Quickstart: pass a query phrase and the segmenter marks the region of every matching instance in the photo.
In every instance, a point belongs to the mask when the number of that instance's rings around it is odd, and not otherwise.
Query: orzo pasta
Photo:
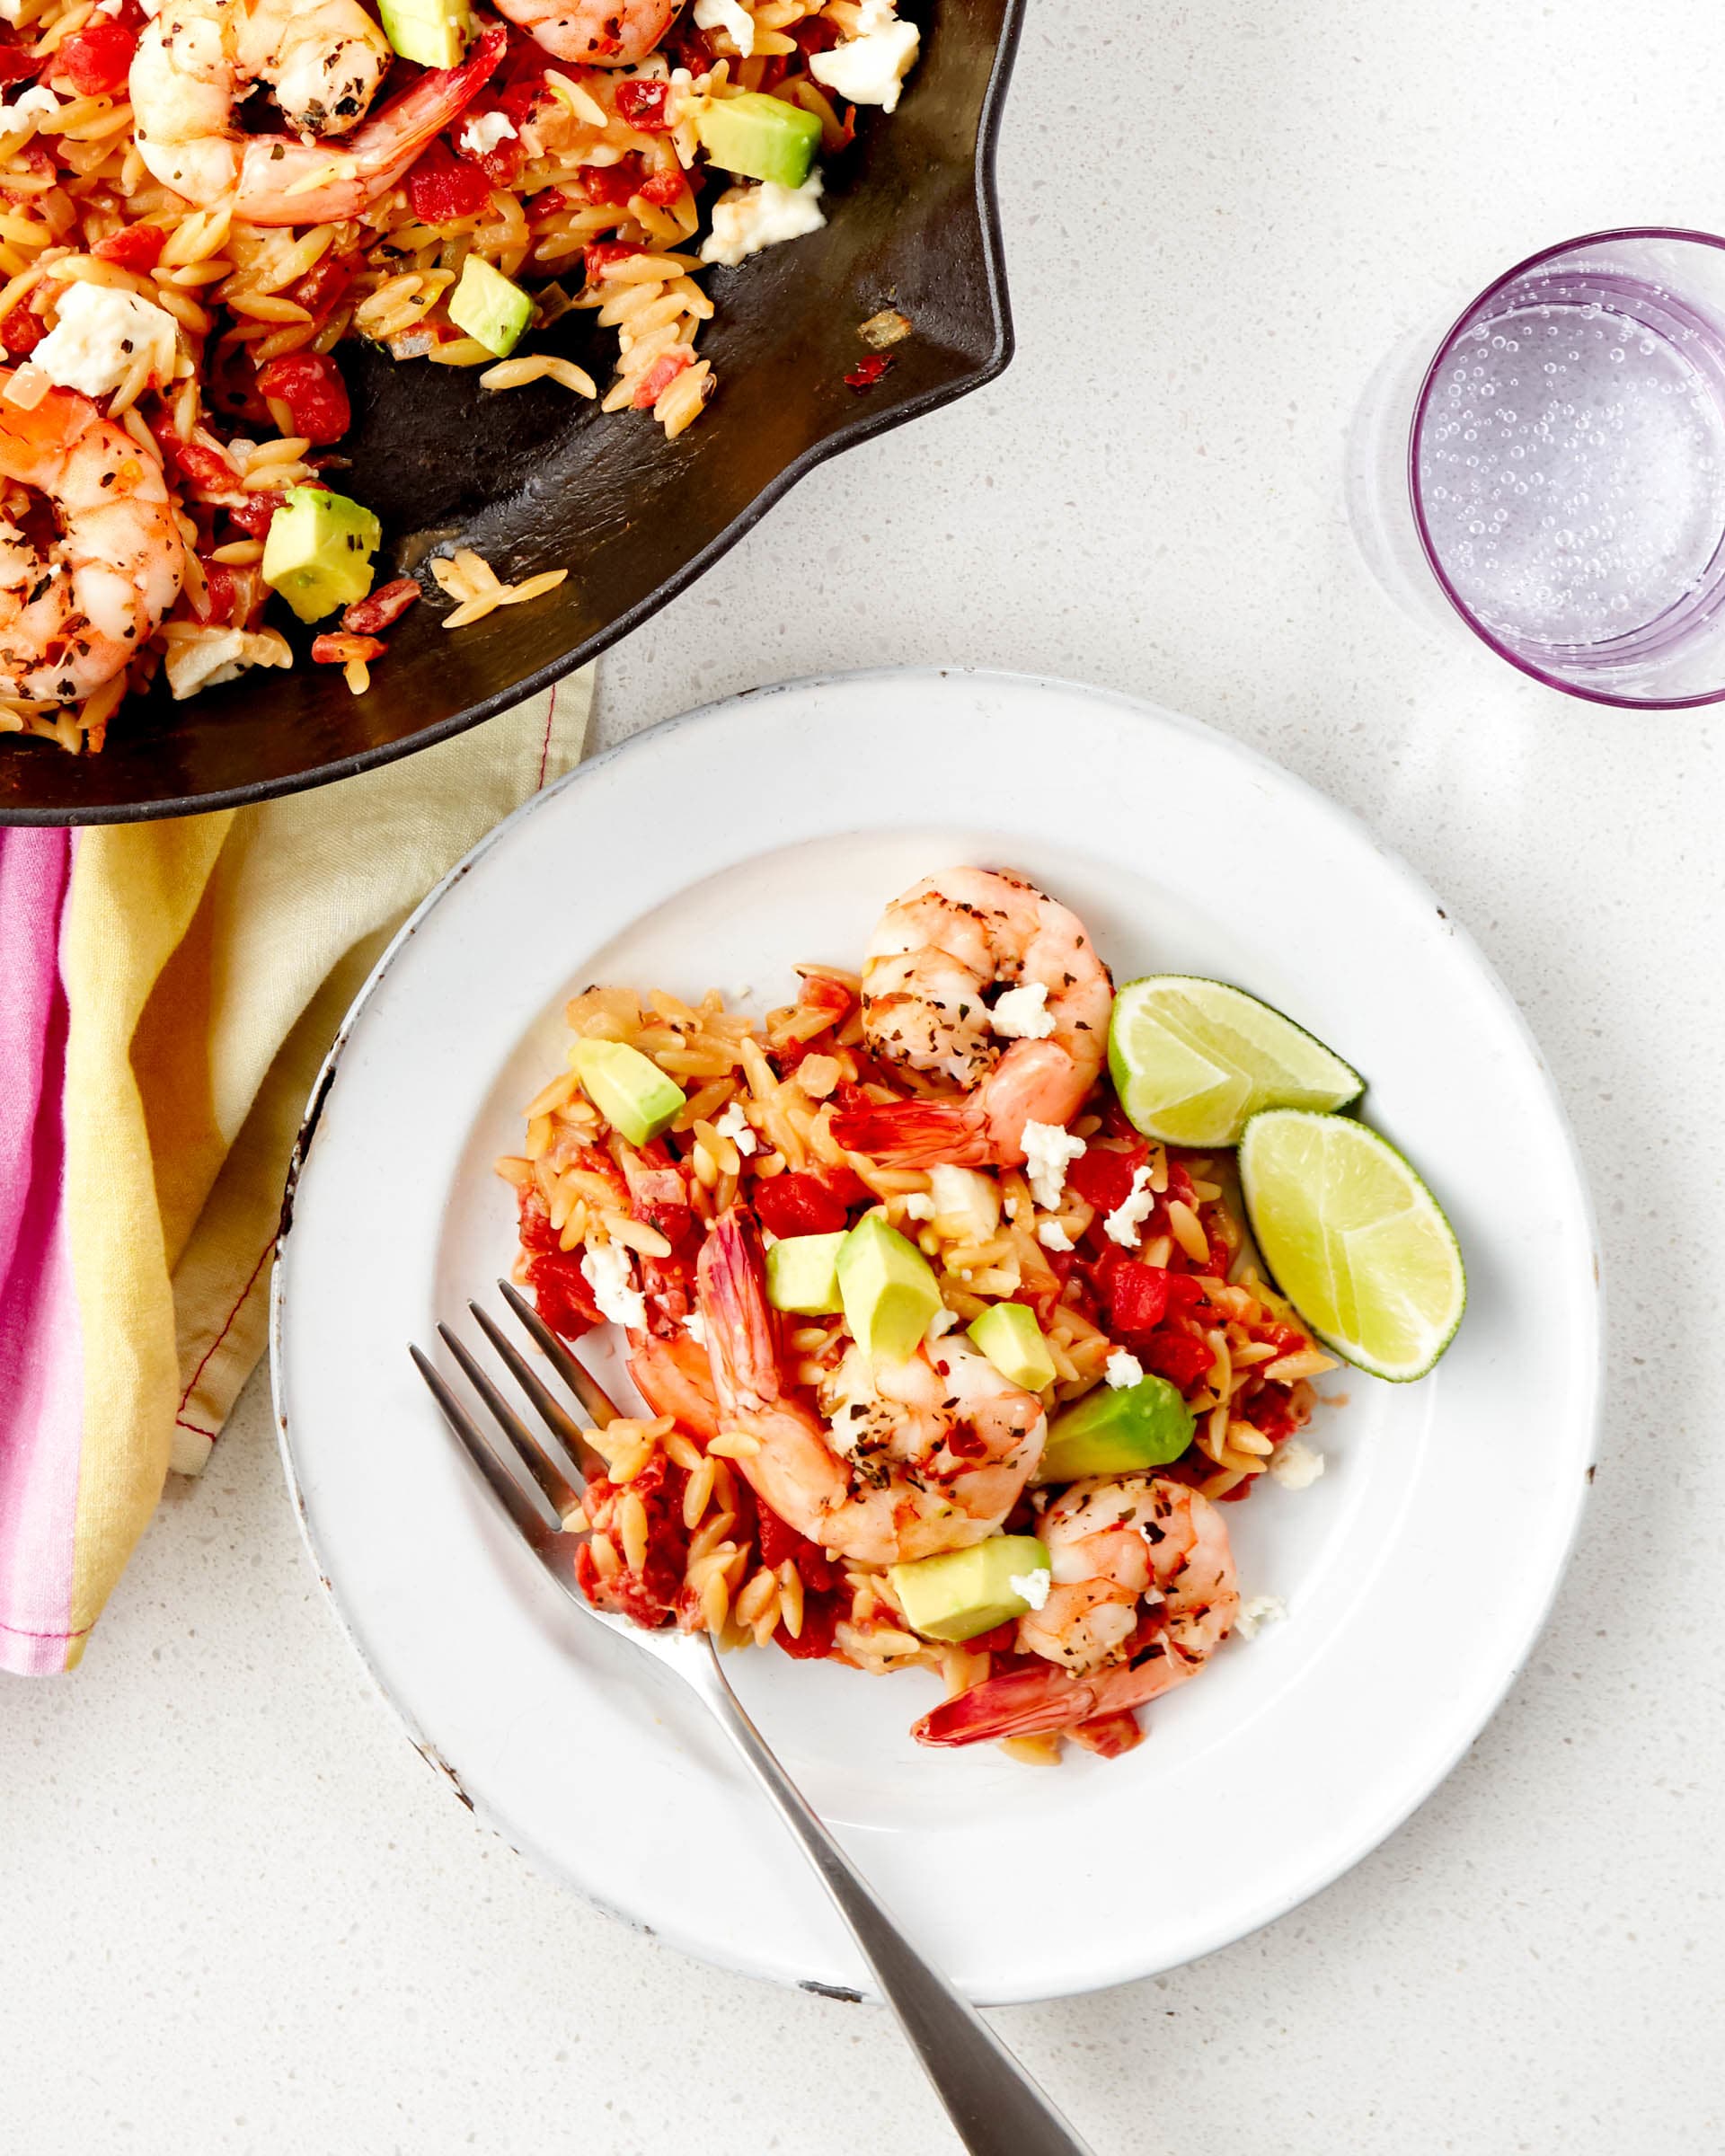
[[[309,651],[363,694],[393,623],[423,592],[413,578],[373,583],[383,534],[367,508],[341,494],[350,407],[337,355],[345,339],[367,339],[397,359],[471,370],[476,397],[547,382],[607,411],[634,411],[676,437],[703,415],[717,383],[697,343],[714,310],[704,274],[825,223],[823,172],[851,143],[859,103],[894,109],[919,38],[888,0],[500,0],[497,16],[460,0],[8,0],[0,59],[0,730],[95,750],[127,695],[160,674],[181,698],[254,667],[293,665],[296,647],[264,616],[275,593],[317,634]],[[450,628],[551,588],[561,565],[506,582],[469,552],[440,584],[456,601]],[[560,323],[589,315],[610,355],[596,373],[541,342]]]

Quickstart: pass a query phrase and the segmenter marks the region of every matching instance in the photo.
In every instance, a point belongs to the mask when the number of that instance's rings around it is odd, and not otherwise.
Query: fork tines
[[[535,1544],[563,1532],[565,1520],[579,1508],[588,1479],[606,1473],[606,1462],[586,1432],[499,1324],[476,1303],[469,1302],[468,1310],[544,1427],[543,1436],[530,1428],[464,1344],[446,1324],[437,1326],[439,1337],[489,1415],[496,1435],[482,1431],[439,1371],[415,1344],[408,1350],[450,1428],[520,1532]],[[499,1282],[503,1297],[559,1376],[600,1428],[614,1419],[619,1411],[594,1379],[510,1283]],[[527,1480],[512,1471],[510,1459],[518,1462]]]

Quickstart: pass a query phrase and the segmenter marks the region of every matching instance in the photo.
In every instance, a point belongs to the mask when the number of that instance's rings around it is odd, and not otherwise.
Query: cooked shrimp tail
[[[982,1116],[972,1100],[913,1100],[862,1105],[835,1113],[830,1128],[838,1144],[897,1168],[917,1168],[940,1163],[981,1168],[991,1161],[987,1135]]]
[[[912,1727],[912,1734],[918,1743],[942,1747],[1069,1730],[1092,1719],[1141,1705],[1193,1674],[1198,1666],[1160,1644],[1150,1648],[1143,1674],[1124,1666],[1078,1678],[1049,1665],[1020,1666],[992,1676],[932,1710]]]

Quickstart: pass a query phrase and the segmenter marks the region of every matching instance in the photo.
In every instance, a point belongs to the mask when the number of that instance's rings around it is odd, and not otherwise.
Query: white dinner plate
[[[1013,865],[1075,906],[1119,979],[1168,969],[1234,980],[1290,1013],[1369,1077],[1368,1118],[1410,1154],[1449,1212],[1469,1266],[1470,1309],[1438,1373],[1402,1388],[1344,1370],[1313,1428],[1329,1471],[1299,1494],[1268,1483],[1229,1514],[1243,1592],[1283,1597],[1287,1620],[1220,1649],[1200,1678],[1148,1710],[1148,1741],[1116,1763],[1069,1751],[1059,1769],[1022,1767],[994,1748],[921,1750],[907,1731],[940,1690],[925,1672],[880,1678],[758,1650],[730,1657],[732,1679],[787,1767],[913,1933],[972,1998],[998,2003],[1054,1996],[1158,1972],[1229,1942],[1302,1901],[1374,1848],[1446,1775],[1517,1675],[1548,1608],[1577,1524],[1594,1441],[1600,1356],[1599,1294],[1589,1206],[1561,1109],[1525,1024],[1474,948],[1424,887],[1344,812],[1236,743],[1155,707],[1054,682],[968,672],[889,671],[799,684],[708,707],[627,742],[526,804],[458,867],[399,934],[351,1011],[314,1094],[274,1286],[274,1374],[285,1459],[318,1570],[357,1648],[423,1750],[510,1842],[596,1902],[712,1962],[793,1983],[868,1992],[863,1966],[791,1844],[694,1701],[571,1608],[519,1547],[447,1436],[404,1351],[507,1273],[515,1251],[513,1197],[491,1164],[521,1144],[520,1106],[563,1064],[565,998],[591,981],[752,993],[753,1009],[789,1000],[798,959],[854,964],[880,907],[919,874],[958,860]]]

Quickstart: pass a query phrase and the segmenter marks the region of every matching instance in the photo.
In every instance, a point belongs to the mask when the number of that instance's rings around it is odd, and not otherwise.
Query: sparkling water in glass
[[[1427,338],[1385,367],[1356,424],[1349,473],[1355,528],[1373,565],[1398,595],[1463,620],[1493,649],[1550,685],[1606,702],[1650,706],[1701,702],[1725,696],[1725,242],[1694,233],[1631,231],[1571,243],[1520,264],[1475,300],[1432,351]]]

